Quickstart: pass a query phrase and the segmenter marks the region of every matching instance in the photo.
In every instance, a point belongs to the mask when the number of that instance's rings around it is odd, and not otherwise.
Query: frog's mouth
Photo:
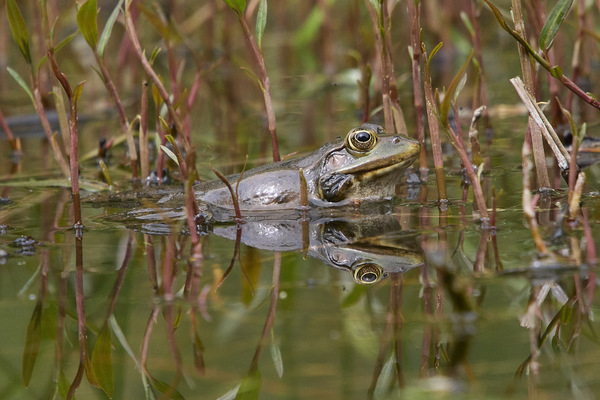
[[[420,151],[420,144],[416,141],[408,141],[404,138],[403,149],[394,154],[387,157],[384,157],[370,165],[368,163],[355,165],[339,169],[338,173],[353,175],[356,177],[361,177],[358,179],[366,179],[378,177],[385,175],[392,174],[397,171],[407,167],[413,163],[417,157]]]

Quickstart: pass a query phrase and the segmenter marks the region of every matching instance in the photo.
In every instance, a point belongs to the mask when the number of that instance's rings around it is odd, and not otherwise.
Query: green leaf
[[[426,66],[429,70],[431,62],[436,53],[440,50],[443,45],[443,42],[441,42],[437,44],[433,50],[432,50],[427,59]]]
[[[270,347],[271,357],[275,368],[280,379],[283,375],[284,369],[281,351],[279,345],[275,339],[273,330],[271,327],[271,343]]]
[[[95,51],[97,48],[98,36],[97,17],[98,13],[97,4],[97,0],[88,0],[81,5],[77,14],[77,23],[81,32],[89,46]]]
[[[569,11],[573,3],[573,0],[559,0],[552,10],[541,31],[539,38],[539,46],[543,51],[547,51],[551,47],[555,37],[561,25]]]
[[[6,11],[12,35],[27,63],[31,66],[32,60],[29,46],[28,33],[26,25],[19,8],[15,0],[6,0]]]
[[[81,97],[83,91],[83,87],[86,81],[82,81],[76,86],[74,91],[73,94],[73,100],[72,100],[75,107],[77,107],[78,102]]]
[[[176,155],[170,149],[163,145],[160,145],[161,149],[165,152],[167,156],[179,166],[179,162],[177,159]]]
[[[242,16],[246,8],[246,0],[224,0],[227,5],[239,15],[237,16]]]
[[[27,329],[23,354],[22,365],[22,376],[25,387],[28,387],[37,358],[39,352],[39,348],[42,336],[41,322],[42,310],[42,302],[41,300],[37,302],[35,307]]]
[[[76,30],[76,31],[72,33],[63,39],[59,44],[54,47],[54,51],[56,55],[65,45],[66,45],[74,38],[79,34],[79,30]],[[38,72],[47,60],[47,55],[44,55],[40,61],[37,66],[37,67]]]
[[[91,361],[96,375],[97,381],[100,386],[109,398],[114,397],[114,381],[112,357],[112,353],[111,332],[108,324],[106,322],[101,329],[95,343]]]
[[[474,54],[473,48],[467,59],[459,71],[453,79],[445,95],[440,108],[440,114],[442,121],[443,125],[446,126],[448,116],[454,96],[461,82],[463,76]]]
[[[170,399],[179,400],[185,400],[183,396],[172,386],[151,376],[149,376],[152,383],[155,389],[164,394],[168,394]]]
[[[103,57],[104,51],[107,43],[112,32],[112,29],[121,9],[122,3],[123,5],[123,0],[119,0],[118,4],[115,7],[113,11],[107,20],[103,31],[101,35],[98,43],[98,47],[97,51],[101,58]]]
[[[249,371],[247,376],[243,379],[236,395],[235,400],[251,400],[258,399],[262,380],[261,374],[258,368],[254,368]]]
[[[267,0],[261,0],[259,6],[257,14],[256,23],[256,34],[257,42],[259,49],[262,49],[262,37],[266,26],[267,16]]]
[[[9,73],[27,94],[30,98],[33,104],[35,104],[35,101],[32,93],[30,89],[25,82],[21,77],[16,71],[9,67],[6,68]]]

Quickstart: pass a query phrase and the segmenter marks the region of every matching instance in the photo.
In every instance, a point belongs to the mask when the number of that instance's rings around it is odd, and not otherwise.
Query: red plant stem
[[[109,72],[103,59],[101,58],[96,49],[94,49],[94,55],[101,74],[103,78],[103,82],[108,92],[111,99],[115,105],[117,112],[122,132],[127,136],[127,140],[132,172],[132,178],[137,179],[137,165],[138,157],[133,137],[129,128],[129,124],[122,101],[114,84],[110,76]]]
[[[273,160],[274,162],[281,161],[276,130],[276,119],[272,99],[270,82],[263,56],[252,34],[243,14],[239,14],[238,18],[243,29],[246,42],[259,68],[263,95],[268,123],[268,128],[271,136]]]
[[[413,90],[415,113],[415,117],[417,132],[417,138],[421,146],[419,161],[421,171],[427,170],[427,157],[425,141],[423,114],[423,93],[421,77],[421,64],[420,66],[421,56],[420,29],[420,14],[419,9],[420,5],[420,1],[409,0],[407,3],[409,14],[411,39],[412,61]]]
[[[125,24],[128,35],[134,47],[137,56],[144,70],[156,87],[161,97],[165,103],[178,132],[183,133],[183,128],[179,117],[162,82],[146,58],[138,38],[130,9],[132,2],[131,0],[127,0],[124,13]]]
[[[274,260],[272,280],[273,285],[271,293],[271,300],[268,314],[262,331],[260,340],[251,363],[251,369],[258,368],[258,363],[264,342],[265,343],[268,333],[273,325],[275,319],[277,306],[279,295],[280,280],[281,260],[281,252],[274,252]]]
[[[83,253],[82,238],[75,236],[76,264],[75,288],[76,300],[76,307],[78,323],[78,336],[80,360],[79,368],[75,378],[69,388],[67,398],[72,398],[81,381],[85,367],[88,361],[87,338],[86,327],[85,303],[83,277],[84,272],[83,265]]]
[[[14,152],[18,151],[17,145],[13,135],[12,131],[8,125],[3,114],[1,110],[0,111],[0,126],[2,126],[2,129],[10,143],[12,148]]]

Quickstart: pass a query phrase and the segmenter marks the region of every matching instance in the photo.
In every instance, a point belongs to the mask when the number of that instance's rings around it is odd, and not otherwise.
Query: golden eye
[[[373,149],[377,143],[378,139],[377,134],[373,130],[361,129],[356,129],[349,132],[346,138],[346,145],[349,150],[359,152],[367,152]]]
[[[379,265],[372,263],[366,263],[359,266],[354,272],[354,279],[357,283],[364,284],[373,284],[379,282],[383,274],[383,270]]]

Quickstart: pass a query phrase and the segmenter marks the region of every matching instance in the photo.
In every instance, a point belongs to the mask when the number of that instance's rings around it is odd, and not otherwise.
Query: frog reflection
[[[358,284],[375,284],[391,273],[401,273],[424,264],[424,256],[413,235],[403,230],[393,214],[384,215],[363,215],[355,220],[350,217],[323,218],[312,221],[293,220],[279,221],[264,220],[260,221],[247,221],[241,228],[241,242],[249,246],[270,251],[304,251],[307,255],[320,260],[329,266],[348,271]],[[215,226],[212,230],[214,234],[233,240],[236,238],[237,228],[233,226]]]

